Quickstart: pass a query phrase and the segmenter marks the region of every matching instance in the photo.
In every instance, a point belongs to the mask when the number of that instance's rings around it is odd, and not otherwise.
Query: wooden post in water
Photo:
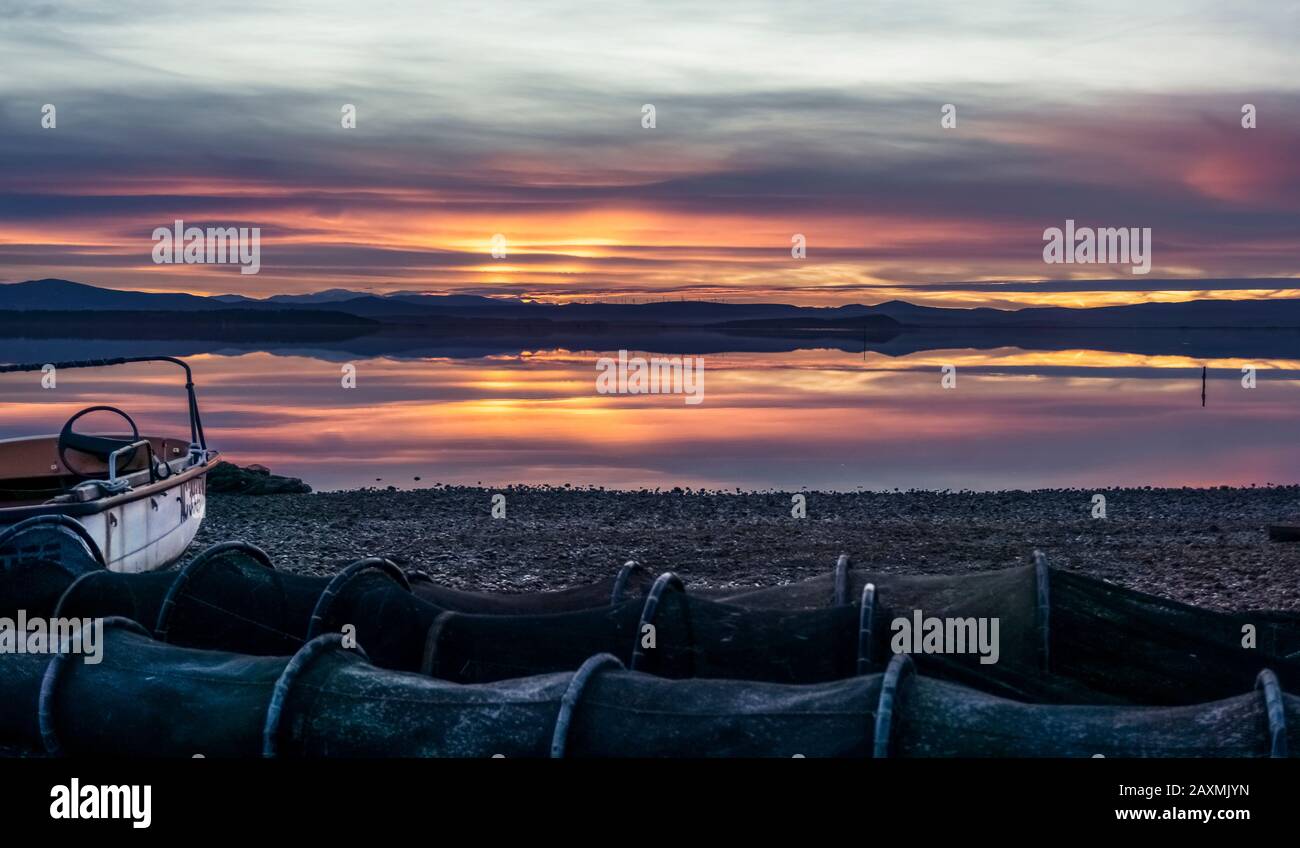
[[[1202,405],[1203,409],[1206,405],[1206,393],[1207,371],[1208,371],[1207,366],[1203,365],[1202,374],[1202,390],[1201,395]]]

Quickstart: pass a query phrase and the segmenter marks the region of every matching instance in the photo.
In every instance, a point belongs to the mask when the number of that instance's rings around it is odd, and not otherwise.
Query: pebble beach
[[[1241,488],[839,493],[805,492],[806,518],[793,518],[791,492],[627,491],[564,487],[485,488],[438,486],[415,490],[368,489],[304,494],[255,495],[209,494],[207,517],[190,554],[220,541],[242,539],[264,548],[280,569],[326,575],[363,556],[380,555],[452,586],[488,591],[527,592],[564,588],[609,576],[630,558],[656,571],[675,571],[689,584],[714,587],[771,585],[803,579],[832,569],[839,554],[848,553],[858,569],[891,573],[962,573],[1027,564],[1034,548],[1045,551],[1051,564],[1173,599],[1210,608],[1300,610],[1300,544],[1268,541],[1269,524],[1300,523],[1300,486]],[[1092,518],[1095,494],[1106,496],[1106,518]],[[505,517],[493,518],[493,495],[504,495]]]

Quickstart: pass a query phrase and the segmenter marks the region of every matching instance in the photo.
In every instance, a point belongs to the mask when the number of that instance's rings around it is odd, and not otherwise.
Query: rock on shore
[[[265,466],[255,464],[241,467],[229,462],[221,461],[214,466],[207,472],[207,493],[212,494],[234,494],[255,495],[307,494],[313,491],[311,487],[298,478],[286,477],[272,474]]]

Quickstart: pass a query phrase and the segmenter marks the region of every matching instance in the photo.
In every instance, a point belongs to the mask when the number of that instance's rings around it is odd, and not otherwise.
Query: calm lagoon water
[[[1086,349],[1034,350],[1012,347],[935,349],[892,356],[812,346],[792,351],[706,354],[703,403],[688,406],[681,395],[601,395],[595,391],[596,359],[617,352],[552,349],[477,356],[406,358],[343,356],[336,353],[237,351],[191,355],[209,441],[234,462],[265,464],[277,472],[302,477],[319,490],[372,486],[420,487],[439,482],[498,486],[512,483],[593,485],[617,488],[810,489],[973,489],[1298,483],[1300,473],[1300,359],[1245,360],[1122,353]],[[66,418],[84,406],[106,402],[124,408],[146,431],[187,432],[180,372],[163,364],[117,368],[60,372],[56,389],[41,389],[39,373],[0,375],[0,437],[57,432]],[[1242,364],[1258,367],[1256,389],[1242,388]],[[1201,364],[1209,365],[1208,407],[1201,408]],[[956,388],[941,388],[941,368],[956,366]],[[356,389],[342,388],[344,364],[356,365]],[[29,341],[5,358],[14,362],[41,344]]]

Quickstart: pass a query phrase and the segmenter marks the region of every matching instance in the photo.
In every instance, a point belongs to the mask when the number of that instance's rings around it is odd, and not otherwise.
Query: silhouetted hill
[[[900,330],[903,326],[900,321],[886,315],[865,314],[854,317],[828,318],[804,317],[757,319],[721,322],[710,326],[717,329],[741,331],[745,330],[766,331],[806,330],[871,331],[875,332]]]
[[[0,286],[0,310],[120,310],[124,309],[181,310],[226,308],[227,305],[209,298],[182,293],[155,293],[107,289],[60,279],[42,279]]]
[[[943,328],[948,327],[1021,328],[1261,328],[1300,327],[1300,299],[1220,300],[1215,299],[1172,303],[1152,303],[1088,308],[1032,307],[1016,310],[999,310],[987,308],[951,309],[919,306],[900,301],[893,301],[875,306],[872,312],[889,315],[909,327]]]
[[[1187,328],[1191,327],[1230,328],[1300,327],[1300,299],[1255,300],[1203,300],[1178,303],[1150,303],[1089,309],[1039,309],[1022,311],[1027,326],[1035,326]]]
[[[0,311],[156,311],[204,313],[235,308],[243,314],[262,310],[346,314],[390,324],[428,325],[457,320],[528,321],[691,327],[739,327],[747,329],[862,329],[864,318],[890,320],[905,328],[989,328],[993,329],[1094,328],[1300,328],[1300,299],[1212,300],[1088,308],[1034,307],[1012,310],[985,308],[964,309],[921,306],[897,300],[873,306],[854,304],[835,307],[809,307],[775,303],[723,303],[684,300],[641,303],[585,303],[551,304],[474,295],[368,294],[339,289],[304,295],[277,295],[260,300],[233,294],[209,297],[186,294],[111,290],[65,280],[47,279],[0,285]],[[1260,287],[1290,285],[1293,281],[1259,281]]]

